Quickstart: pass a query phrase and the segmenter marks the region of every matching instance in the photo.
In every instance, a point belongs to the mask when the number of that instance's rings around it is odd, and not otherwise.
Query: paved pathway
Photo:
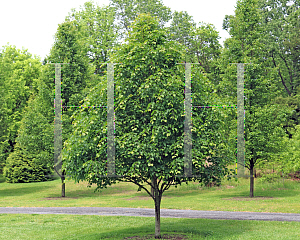
[[[99,207],[0,207],[0,213],[19,214],[67,214],[90,215],[124,216],[133,216],[150,217],[154,217],[154,209],[140,208],[121,208]],[[167,209],[161,209],[161,217],[176,218],[196,218],[219,219],[244,220],[253,220],[276,221],[296,221],[300,222],[300,214],[280,213],[270,213],[248,212],[238,212],[216,211],[183,210]]]

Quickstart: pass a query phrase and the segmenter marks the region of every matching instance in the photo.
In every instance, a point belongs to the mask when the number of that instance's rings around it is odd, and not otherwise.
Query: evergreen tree
[[[18,132],[18,136],[16,140],[17,144],[15,146],[14,150],[7,159],[4,171],[4,175],[7,182],[15,183],[22,182],[47,181],[51,179],[50,175],[53,175],[53,141],[48,141],[53,139],[53,125],[49,124],[48,120],[45,116],[47,112],[47,107],[51,108],[41,97],[35,98],[31,97],[25,112]]]
[[[27,101],[31,95],[37,92],[37,80],[40,76],[41,72],[41,65],[39,59],[34,57],[26,50],[20,50],[13,46],[5,45],[0,52],[0,92],[1,96],[0,113],[1,124],[0,129],[0,173],[5,165],[6,160],[8,156],[13,150],[16,143],[17,132],[20,126],[20,122],[24,113],[24,110],[27,105]]]

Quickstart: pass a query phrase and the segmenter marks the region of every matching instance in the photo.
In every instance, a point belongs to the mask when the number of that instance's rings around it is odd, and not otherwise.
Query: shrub
[[[52,174],[50,166],[47,165],[45,160],[50,157],[48,153],[44,152],[36,156],[31,156],[24,150],[18,147],[10,154],[6,161],[6,165],[3,172],[6,182],[13,183],[18,183],[37,182],[51,180],[48,176]]]

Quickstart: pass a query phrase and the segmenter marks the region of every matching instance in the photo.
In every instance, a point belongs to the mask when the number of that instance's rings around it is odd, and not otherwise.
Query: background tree
[[[188,62],[194,62],[194,53],[191,53],[190,48],[191,50],[192,38],[191,33],[194,27],[195,28],[196,27],[196,23],[194,22],[193,17],[189,15],[186,11],[182,12],[174,11],[174,13],[172,13],[172,20],[170,24],[170,27],[167,28],[168,33],[168,37],[170,40],[179,42],[181,44],[186,47],[186,59],[184,59]]]
[[[192,31],[192,38],[191,51],[196,57],[197,62],[202,66],[210,79],[214,82],[216,81],[212,75],[215,70],[215,66],[214,61],[219,58],[221,47],[219,40],[220,37],[218,32],[212,24],[208,24],[201,22],[199,26]]]
[[[93,66],[88,66],[88,59],[84,52],[82,46],[85,44],[81,41],[82,31],[82,26],[68,20],[59,25],[55,38],[55,42],[48,57],[44,61],[43,70],[39,80],[37,80],[38,88],[37,94],[33,95],[30,105],[22,119],[22,126],[19,130],[19,136],[17,139],[19,151],[23,154],[18,154],[18,162],[24,157],[24,163],[29,164],[43,163],[46,167],[46,170],[42,172],[49,177],[53,172],[53,137],[53,119],[54,121],[53,104],[55,87],[54,83],[55,73],[55,66],[50,64],[44,64],[48,61],[53,63],[60,62],[66,62],[70,63],[62,68],[62,95],[63,105],[72,105],[77,106],[84,97],[84,90],[88,86],[89,87],[93,84],[93,80],[92,76],[94,71]],[[72,132],[70,120],[74,108],[66,108],[63,112],[63,141],[68,138],[68,134]],[[11,176],[10,172],[14,172],[14,168],[7,165],[6,176]],[[46,176],[42,178],[35,178],[28,177],[29,180],[39,181],[44,180]],[[11,159],[8,164],[13,167]],[[27,159],[31,160],[28,163]]]
[[[62,89],[61,87],[62,95],[62,105],[69,106],[62,109],[62,123],[63,127],[62,136],[62,141],[64,142],[72,132],[70,117],[80,102],[88,92],[90,87],[92,87],[95,81],[95,77],[93,77],[94,67],[93,65],[89,66],[88,56],[86,55],[84,38],[82,38],[85,34],[85,29],[83,24],[74,20],[75,21],[71,21],[67,17],[65,22],[59,25],[55,38],[55,42],[53,47],[47,60],[53,63],[58,62],[62,63],[63,62],[68,64],[63,65],[61,72],[62,82]],[[64,169],[55,169],[61,178],[62,182],[62,197],[65,197],[65,173]],[[54,73],[55,69],[53,65],[49,65],[47,68],[48,71],[45,76],[51,78],[49,75]],[[54,95],[55,87],[53,83],[49,87]],[[53,126],[53,119],[51,123]]]
[[[277,103],[285,105],[286,103],[290,106],[295,108],[294,112],[288,119],[284,126],[285,130],[291,139],[295,129],[294,127],[299,124],[300,110],[299,94],[300,84],[300,22],[299,18],[300,14],[300,0],[270,0],[272,1],[259,0],[259,6],[262,16],[261,26],[262,25],[264,29],[264,36],[263,40],[266,46],[266,51],[268,58],[271,58],[271,64],[277,72],[277,76],[280,80],[281,97],[277,101]]]
[[[262,40],[266,46],[266,58],[271,58],[271,65],[276,71],[278,80],[279,78],[281,92],[280,96],[275,99],[276,103],[281,105],[282,109],[288,107],[294,110],[284,122],[284,129],[293,143],[292,137],[296,132],[295,126],[299,125],[299,118],[300,114],[299,81],[300,63],[299,58],[300,54],[299,49],[300,26],[299,15],[300,2],[296,0],[288,1],[284,0],[274,1],[263,1],[259,1],[259,9],[261,10],[262,18],[261,24],[264,30],[264,37]],[[293,157],[284,154],[275,156],[271,164],[276,170],[271,174],[275,177],[279,177],[279,174],[288,175],[288,169],[292,170],[292,168],[285,167],[291,165],[287,162],[293,162]],[[290,149],[289,144],[286,145],[286,149]]]
[[[186,62],[198,62],[208,76],[211,77],[211,73],[214,72],[215,67],[214,66],[213,60],[215,60],[219,57],[220,53],[221,46],[218,39],[220,38],[218,33],[215,28],[212,24],[207,24],[201,21],[197,26],[192,17],[186,12],[179,12],[175,11],[172,16],[173,17],[170,26],[166,29],[168,29],[168,38],[171,40],[176,41],[180,43],[186,47]],[[212,76],[211,80],[215,79]]]
[[[184,131],[183,127],[184,113],[184,68],[175,64],[183,60],[184,50],[178,43],[166,41],[166,32],[160,29],[158,21],[147,15],[141,14],[135,21],[128,39],[125,44],[119,47],[111,59],[112,62],[123,62],[115,70],[115,89],[116,149],[116,174],[123,177],[103,177],[106,173],[106,148],[107,120],[105,108],[89,112],[87,108],[76,112],[73,116],[74,133],[65,143],[63,151],[64,164],[68,174],[77,181],[86,180],[89,184],[96,183],[99,190],[118,181],[131,182],[137,185],[139,190],[143,189],[153,198],[155,205],[155,237],[160,238],[160,205],[163,192],[176,185],[192,180],[206,183],[212,181],[220,182],[221,177],[227,173],[226,167],[227,163],[221,155],[222,151],[221,137],[217,130],[223,121],[212,115],[212,109],[207,111],[196,110],[193,114],[193,173],[198,176],[191,179],[184,177],[175,177],[183,173],[183,141]],[[198,72],[198,76],[193,79],[193,104],[202,104],[206,102],[202,98],[212,86],[206,77]],[[105,79],[97,86],[85,100],[85,104],[92,105],[96,103],[106,105],[106,83]],[[154,195],[150,192],[148,187],[154,187]]]
[[[36,98],[31,97],[25,112],[19,129],[15,147],[13,153],[12,151],[7,159],[4,171],[4,175],[7,182],[15,183],[20,182],[26,182],[45,181],[53,179],[49,176],[53,174],[53,141],[48,141],[53,138],[53,125],[50,125],[46,117],[45,116],[51,107],[40,96]]]
[[[5,45],[0,52],[0,92],[1,96],[0,117],[1,121],[0,132],[0,171],[1,173],[9,154],[12,152],[16,142],[17,133],[20,126],[20,122],[24,113],[24,110],[27,105],[27,101],[31,95],[37,92],[37,80],[40,76],[41,72],[41,65],[38,58],[34,57],[26,50],[18,50],[15,46]]]
[[[101,63],[109,61],[110,53],[114,46],[118,45],[118,40],[120,37],[120,27],[115,23],[116,14],[113,7],[108,6],[104,7],[95,6],[93,2],[89,1],[91,2],[86,2],[79,12],[73,9],[67,18],[68,19],[77,25],[81,25],[82,35],[79,40],[83,42],[84,52],[88,57],[89,63],[92,63],[95,67],[95,73],[100,76],[104,74],[105,68],[100,69]]]
[[[118,24],[121,28],[121,36],[120,40],[123,41],[127,38],[129,33],[132,29],[131,30],[131,25],[138,15],[138,14],[147,13],[154,17],[158,17],[160,27],[163,27],[172,17],[170,8],[165,6],[161,0],[132,0],[134,1],[128,0],[111,0],[109,6],[114,7],[116,15]]]
[[[223,81],[219,84],[219,88],[223,96],[232,101],[234,96],[236,96],[236,73],[232,74],[236,66],[228,63],[240,62],[238,63],[252,63],[246,66],[245,77],[245,143],[246,147],[245,166],[250,170],[250,197],[253,197],[254,187],[254,167],[262,161],[269,161],[271,155],[276,153],[282,150],[281,141],[284,136],[282,125],[285,120],[292,111],[287,107],[283,109],[275,103],[274,99],[280,95],[280,88],[279,79],[276,79],[276,71],[270,65],[271,59],[266,57],[264,53],[267,48],[262,42],[264,28],[261,23],[261,13],[259,9],[257,0],[239,0],[235,12],[235,16],[227,16],[223,24],[224,28],[228,29],[232,38],[225,40],[225,48],[222,53],[223,64],[219,60],[220,68],[223,68]]]

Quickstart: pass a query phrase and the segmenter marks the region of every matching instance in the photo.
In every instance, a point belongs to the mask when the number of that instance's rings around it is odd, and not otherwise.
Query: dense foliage
[[[37,82],[41,74],[41,66],[40,61],[25,50],[19,50],[12,46],[6,45],[0,51],[0,92],[1,96],[0,113],[1,124],[0,125],[0,172],[2,172],[7,157],[13,150],[15,145],[19,127],[20,127],[20,122],[23,116],[25,108],[29,99],[30,95],[38,93]]]
[[[106,160],[107,112],[105,108],[94,111],[84,108],[74,115],[74,132],[65,144],[63,157],[67,173],[76,180],[86,180],[91,184],[96,183],[99,189],[118,181],[132,182],[149,193],[155,202],[156,210],[158,215],[162,193],[172,185],[177,185],[192,179],[201,183],[207,183],[211,181],[220,182],[221,178],[228,173],[227,162],[224,154],[221,136],[221,130],[222,120],[220,115],[211,108],[206,110],[196,108],[193,112],[193,173],[194,177],[190,179],[186,177],[175,177],[183,174],[184,162],[183,144],[184,130],[184,68],[175,63],[181,63],[184,55],[182,46],[178,43],[165,40],[167,33],[160,29],[157,21],[148,15],[140,14],[134,23],[126,43],[117,49],[111,59],[114,63],[123,63],[116,66],[114,79],[115,87],[115,112],[116,126],[115,133],[116,151],[115,162],[117,175],[123,177],[105,177],[107,169]],[[197,106],[209,104],[208,94],[213,92],[213,84],[199,71],[193,74],[193,105]],[[107,96],[106,91],[105,79],[85,100],[83,105],[91,106],[96,104],[105,105]],[[154,190],[154,195],[147,191],[146,185],[152,186]]]

